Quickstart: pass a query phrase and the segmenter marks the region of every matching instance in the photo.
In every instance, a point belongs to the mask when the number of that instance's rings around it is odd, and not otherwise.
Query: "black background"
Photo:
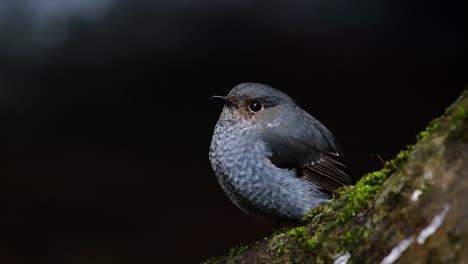
[[[156,263],[171,258],[172,262],[197,263],[208,257],[222,254],[232,246],[258,239],[270,231],[271,224],[260,222],[245,215],[228,201],[216,181],[207,158],[212,130],[221,109],[210,101],[210,95],[226,93],[240,82],[263,82],[284,91],[334,132],[346,151],[356,176],[380,167],[380,161],[370,155],[376,153],[388,160],[406,145],[414,142],[415,135],[457,98],[467,83],[467,51],[465,8],[460,5],[411,1],[248,1],[117,1],[62,1],[66,4],[48,6],[40,1],[0,1],[0,202],[0,263]]]

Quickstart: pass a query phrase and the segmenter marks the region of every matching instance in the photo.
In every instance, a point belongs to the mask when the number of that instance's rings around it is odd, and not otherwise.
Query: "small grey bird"
[[[214,130],[209,155],[210,161],[219,183],[231,201],[247,214],[262,219],[270,219],[299,222],[311,209],[329,201],[331,193],[343,185],[353,184],[354,180],[343,158],[343,154],[331,132],[321,123],[302,109],[286,94],[267,85],[256,83],[242,83],[233,88],[227,96],[213,96],[213,98],[222,102],[224,107]]]

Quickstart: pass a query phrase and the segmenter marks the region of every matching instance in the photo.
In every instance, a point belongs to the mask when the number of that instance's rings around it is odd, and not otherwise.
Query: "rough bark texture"
[[[233,249],[225,256],[208,259],[206,263],[445,263],[468,263],[468,91],[465,90],[456,102],[446,110],[444,115],[430,123],[427,129],[418,136],[418,142],[400,153],[392,160],[387,162],[382,170],[365,175],[355,186],[343,188],[336,193],[336,198],[329,204],[315,209],[306,216],[304,226],[279,231],[267,238],[251,245]]]

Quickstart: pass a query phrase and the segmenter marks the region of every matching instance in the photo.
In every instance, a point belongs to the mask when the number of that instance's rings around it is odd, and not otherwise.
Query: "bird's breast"
[[[215,128],[210,149],[210,161],[214,171],[220,184],[229,196],[251,196],[253,191],[262,179],[260,171],[264,168],[266,162],[261,162],[267,158],[265,157],[266,151],[265,146],[256,138],[254,126],[227,126],[219,123]]]
[[[279,168],[273,165],[269,159],[270,153],[267,146],[257,134],[258,128],[247,126],[228,126],[218,123],[214,131],[209,154],[211,163],[219,183],[232,202],[245,212],[250,215],[262,218],[276,217],[277,218],[298,220],[314,206],[322,201],[321,197],[317,197],[317,189],[296,177],[293,171]]]

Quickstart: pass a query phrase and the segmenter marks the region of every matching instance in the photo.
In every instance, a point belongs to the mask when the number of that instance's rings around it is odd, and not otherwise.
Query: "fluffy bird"
[[[301,108],[285,93],[266,85],[257,83],[242,83],[233,88],[227,96],[213,96],[214,99],[223,103],[223,109],[215,127],[209,153],[209,158],[219,184],[233,203],[248,215],[262,219],[298,222],[312,209],[330,200],[330,195],[338,188],[355,182],[343,157],[343,153],[332,133],[321,123]]]

